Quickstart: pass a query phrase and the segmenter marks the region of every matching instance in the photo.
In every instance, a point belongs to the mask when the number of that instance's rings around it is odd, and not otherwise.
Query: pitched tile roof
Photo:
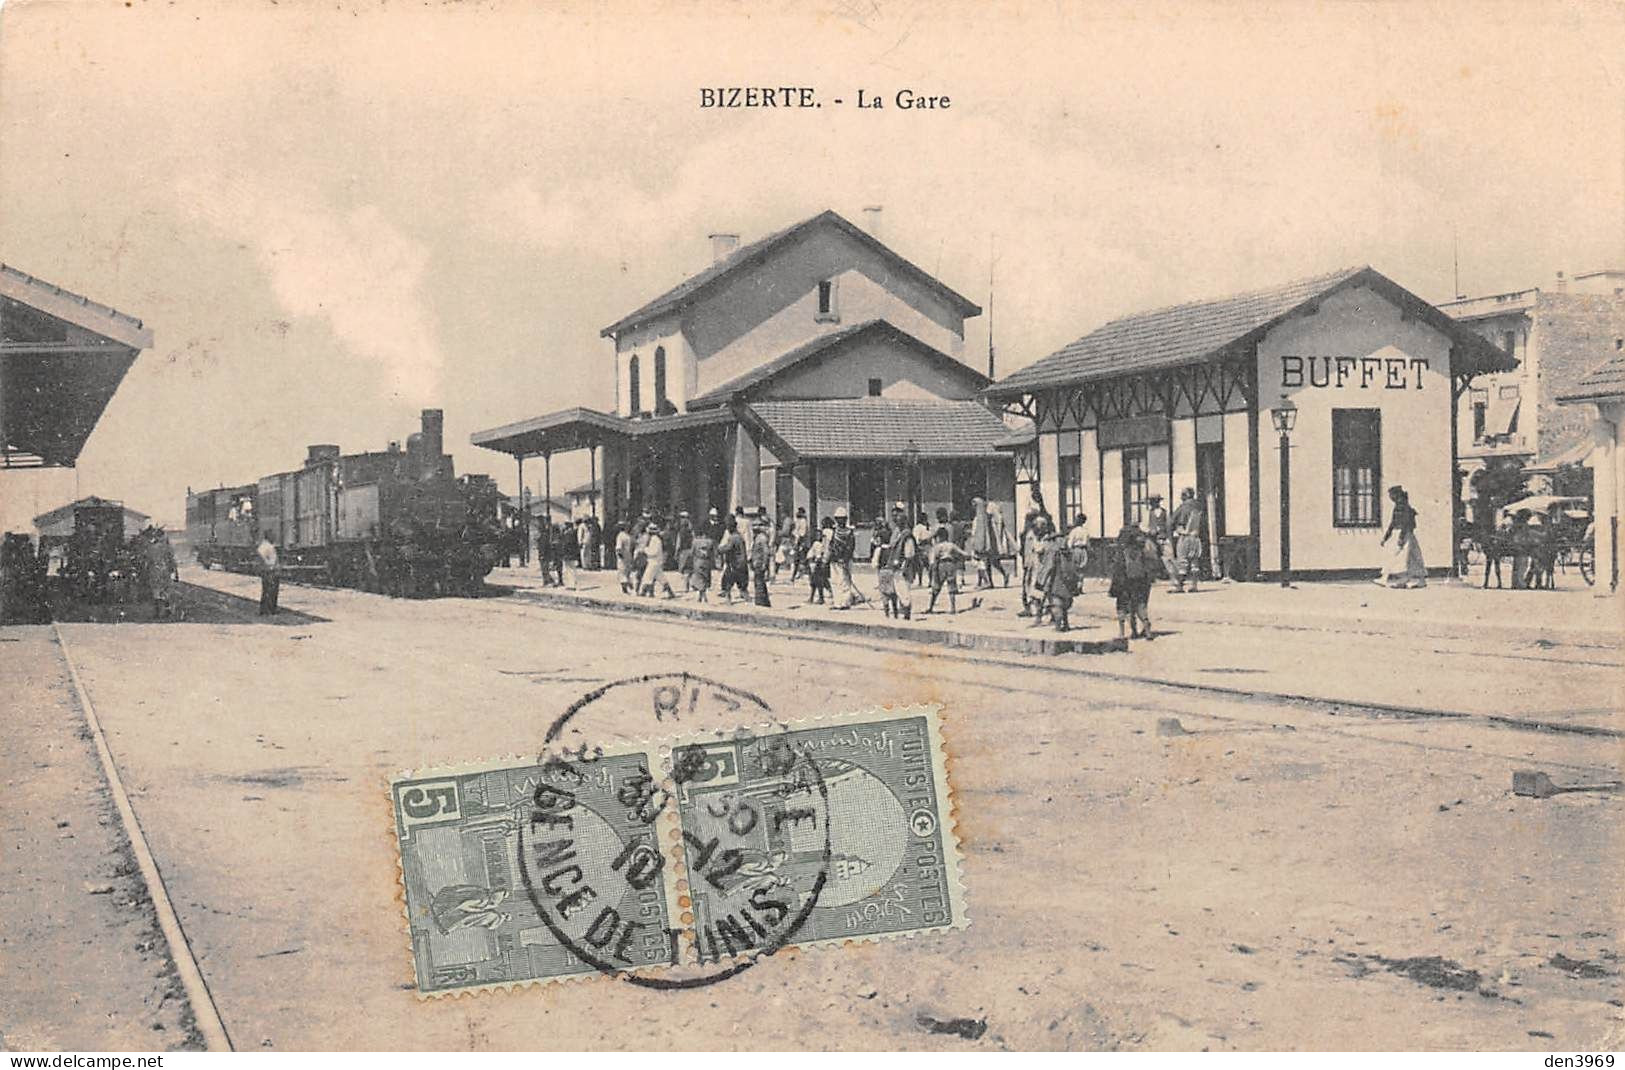
[[[708,408],[724,404],[734,397],[766,383],[806,361],[826,359],[848,344],[863,339],[885,338],[910,347],[931,359],[944,369],[959,373],[978,390],[991,382],[980,372],[881,319],[874,319],[826,333],[690,400],[688,406],[690,410]]]
[[[834,226],[886,257],[892,264],[954,305],[966,316],[979,315],[981,308],[832,210],[826,211],[739,248],[722,260],[687,278],[674,287],[602,330],[600,336],[609,337],[691,302],[710,286],[816,226]]]
[[[1559,396],[1559,402],[1581,402],[1600,398],[1625,397],[1625,354],[1617,352],[1580,379],[1571,390]]]
[[[1001,418],[980,402],[875,398],[855,398],[807,401],[763,401],[750,404],[745,412],[799,457],[904,457],[911,442],[921,458],[960,458],[1000,456],[994,447],[1009,431]]]
[[[1498,349],[1435,308],[1368,267],[1354,267],[1297,280],[1268,289],[1158,309],[1113,320],[1054,353],[996,383],[988,392],[991,396],[1009,396],[1040,388],[1214,359],[1228,349],[1252,343],[1286,317],[1340,289],[1356,285],[1370,285],[1450,337],[1486,370],[1508,370],[1512,366]]]

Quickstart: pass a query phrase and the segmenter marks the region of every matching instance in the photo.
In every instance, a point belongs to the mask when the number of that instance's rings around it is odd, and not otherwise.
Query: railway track
[[[719,621],[698,628],[691,620],[640,616],[633,612],[593,615],[595,642],[664,656],[674,647],[710,659],[739,653],[742,635],[760,644],[752,653],[783,653],[839,671],[891,674],[896,683],[914,681],[967,694],[978,708],[994,709],[1011,694],[1038,698],[1060,710],[1087,716],[1091,708],[1144,713],[1148,732],[1157,716],[1178,715],[1197,735],[1290,733],[1334,747],[1344,739],[1426,755],[1424,761],[1472,762],[1504,776],[1509,766],[1533,764],[1588,780],[1618,780],[1618,733],[1577,735],[1534,720],[1285,695],[1265,689],[1146,680],[1091,666],[1086,659],[1068,659],[1064,664],[1038,657],[990,657],[962,650],[798,632],[792,649],[770,628]],[[149,891],[178,974],[210,1049],[228,1049],[232,1042],[164,885],[161,865],[153,856],[125,790],[117,759],[102,731],[93,698],[79,677],[68,635],[58,626],[56,633],[107,780]],[[433,605],[496,621],[527,622],[581,632],[583,611],[525,601],[522,593],[511,597],[449,600],[428,605],[377,596],[368,606],[379,618],[412,621]],[[316,628],[346,656],[378,656],[366,639],[324,626],[323,616],[341,624],[365,594],[324,587],[300,626]],[[224,612],[252,605],[221,576],[188,585]],[[434,627],[418,632],[406,627],[390,630],[394,642],[410,645],[436,641]],[[1532,759],[1524,748],[1542,740],[1544,753]]]

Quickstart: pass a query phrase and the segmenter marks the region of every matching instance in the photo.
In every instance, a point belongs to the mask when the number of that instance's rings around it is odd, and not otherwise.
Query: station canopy
[[[529,457],[584,449],[676,431],[727,423],[734,418],[725,410],[630,419],[585,408],[573,408],[475,433],[470,437],[473,445],[520,457]]]
[[[74,467],[87,440],[139,352],[153,344],[152,333],[135,318],[0,263],[0,467]]]

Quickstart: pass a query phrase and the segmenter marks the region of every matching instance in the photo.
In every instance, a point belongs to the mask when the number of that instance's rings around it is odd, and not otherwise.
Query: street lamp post
[[[915,482],[920,463],[920,451],[914,439],[909,438],[903,452],[905,464],[905,499],[908,509],[908,521],[911,525],[917,520],[919,505],[915,495]],[[921,489],[923,497],[923,485]]]
[[[1291,569],[1291,550],[1290,451],[1289,436],[1294,427],[1298,407],[1283,393],[1279,406],[1271,410],[1272,423],[1279,436],[1280,500],[1280,574],[1282,587],[1290,587],[1292,582]]]

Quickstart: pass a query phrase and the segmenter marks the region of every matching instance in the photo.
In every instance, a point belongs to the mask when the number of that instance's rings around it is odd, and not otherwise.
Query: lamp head
[[[1283,393],[1280,403],[1271,410],[1272,423],[1277,433],[1284,435],[1289,434],[1294,429],[1297,412],[1297,406]]]

